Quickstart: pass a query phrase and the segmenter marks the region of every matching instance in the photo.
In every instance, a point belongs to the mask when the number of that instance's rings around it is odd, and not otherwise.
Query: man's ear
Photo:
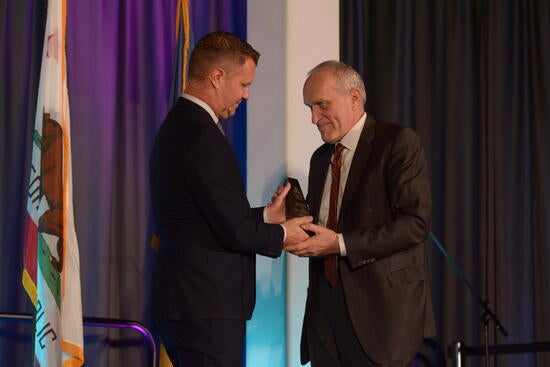
[[[213,69],[208,78],[209,78],[214,88],[218,88],[219,86],[219,81],[224,77],[226,73],[224,69],[219,67],[214,69]]]
[[[363,103],[361,93],[358,88],[353,88],[350,90],[350,94],[354,106],[359,105],[360,107]]]

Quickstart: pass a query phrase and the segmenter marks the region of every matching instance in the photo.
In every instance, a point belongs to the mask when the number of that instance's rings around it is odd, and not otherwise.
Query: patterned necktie
[[[340,179],[341,167],[342,160],[341,159],[341,155],[345,147],[341,144],[337,142],[331,165],[331,177],[332,177],[330,190],[329,209],[328,217],[326,227],[336,232],[338,223],[337,209]],[[325,277],[332,286],[336,285],[337,275],[338,255],[330,255],[324,259],[324,269]]]

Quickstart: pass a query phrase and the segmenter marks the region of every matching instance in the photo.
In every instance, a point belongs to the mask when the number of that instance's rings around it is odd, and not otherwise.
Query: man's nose
[[[311,119],[313,124],[317,124],[319,122],[320,118],[319,108],[315,106],[314,105],[311,109]]]

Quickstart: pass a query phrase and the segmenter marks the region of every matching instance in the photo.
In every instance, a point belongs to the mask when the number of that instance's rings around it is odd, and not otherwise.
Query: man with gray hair
[[[307,200],[315,221],[301,226],[315,235],[300,243],[286,246],[285,250],[296,255],[310,258],[309,288],[301,344],[301,360],[304,364],[311,360],[313,367],[409,366],[424,338],[435,334],[435,328],[424,246],[431,224],[431,192],[425,156],[417,134],[409,128],[376,120],[365,112],[366,94],[364,84],[359,74],[348,65],[335,61],[325,61],[311,70],[303,88],[304,104],[311,109],[312,123],[318,128],[325,143],[313,153],[310,164]]]

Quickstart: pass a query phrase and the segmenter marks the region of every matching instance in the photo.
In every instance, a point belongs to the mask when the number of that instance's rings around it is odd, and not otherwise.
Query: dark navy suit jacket
[[[180,97],[165,119],[157,135],[150,158],[151,199],[160,245],[154,277],[151,303],[153,320],[210,319],[250,319],[255,304],[255,254],[260,254],[272,257],[280,256],[283,245],[283,230],[280,225],[263,223],[263,208],[252,209],[248,202],[236,157],[229,143],[218,129],[208,112],[193,102]]]

